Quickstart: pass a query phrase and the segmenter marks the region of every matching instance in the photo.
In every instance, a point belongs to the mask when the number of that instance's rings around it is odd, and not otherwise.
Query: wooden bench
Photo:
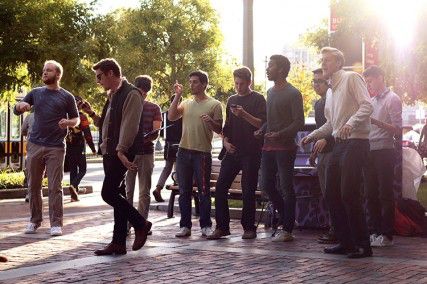
[[[238,200],[242,200],[241,177],[241,172],[239,172],[232,184],[229,190],[228,195],[228,199]],[[216,183],[218,179],[221,166],[221,161],[213,160],[212,165],[210,181],[210,186],[211,196],[215,197],[215,189]],[[179,193],[179,188],[176,182],[174,184],[166,186],[166,189],[171,191],[168,205],[168,209],[167,214],[168,218],[172,218],[174,209],[175,198]],[[197,185],[193,185],[193,190],[192,194],[195,201],[195,209],[196,215],[199,215],[199,205]],[[267,201],[267,198],[263,196],[262,192],[258,188],[255,193],[256,201],[259,202],[263,202]]]

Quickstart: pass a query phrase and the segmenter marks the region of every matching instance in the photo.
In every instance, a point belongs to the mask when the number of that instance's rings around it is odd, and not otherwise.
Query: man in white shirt
[[[364,213],[362,207],[362,196],[361,192],[362,178],[362,168],[366,162],[369,146],[370,118],[373,109],[365,82],[359,74],[342,70],[344,63],[344,56],[342,52],[332,47],[326,47],[321,50],[322,58],[322,68],[325,78],[330,80],[332,92],[328,92],[325,105],[325,115],[327,122],[321,127],[302,139],[302,145],[332,135],[335,139],[335,143],[330,161],[327,165],[326,189],[325,198],[330,210],[331,220],[336,230],[337,237],[340,243],[335,246],[323,249],[325,253],[346,255],[350,258],[372,257],[372,253]]]

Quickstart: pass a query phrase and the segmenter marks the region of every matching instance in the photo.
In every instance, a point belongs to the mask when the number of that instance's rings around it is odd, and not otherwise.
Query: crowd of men
[[[294,240],[296,198],[293,186],[293,175],[297,149],[296,135],[304,126],[303,98],[300,91],[287,81],[291,65],[284,55],[272,55],[268,63],[267,78],[275,84],[267,92],[267,98],[251,89],[252,73],[246,66],[233,71],[236,94],[228,98],[224,124],[221,103],[207,94],[209,79],[207,72],[198,70],[188,74],[191,98],[182,101],[185,87],[176,81],[166,120],[177,125],[173,135],[167,137],[166,166],[153,193],[157,201],[162,201],[161,190],[175,162],[179,189],[180,227],[174,236],[182,238],[192,235],[191,202],[193,183],[197,185],[199,202],[201,235],[212,241],[230,235],[230,220],[227,196],[229,188],[240,171],[243,201],[241,224],[243,228],[242,239],[253,239],[257,237],[255,222],[255,191],[260,186],[279,213],[279,227],[272,236],[272,242],[288,242]],[[103,200],[114,208],[114,227],[112,241],[105,247],[95,251],[96,255],[126,254],[126,238],[133,226],[135,237],[132,250],[140,250],[144,245],[153,225],[148,220],[151,180],[154,164],[153,147],[163,120],[159,106],[145,99],[152,86],[152,78],[146,75],[138,76],[132,85],[123,77],[120,66],[116,60],[107,57],[93,66],[97,83],[106,90],[106,102],[101,114],[95,113],[88,102],[74,96],[59,86],[63,68],[58,62],[51,60],[45,62],[42,78],[45,86],[33,89],[14,107],[17,115],[34,109],[34,121],[28,143],[27,165],[31,219],[24,233],[35,233],[42,221],[41,182],[46,168],[49,192],[49,213],[52,236],[62,235],[63,217],[63,194],[61,186],[67,129],[79,126],[85,117],[80,109],[92,118],[100,133],[100,151],[102,155],[105,176],[101,193]],[[321,50],[321,68],[313,71],[313,88],[321,98],[314,104],[317,129],[301,140],[302,145],[314,143],[310,162],[317,165],[320,185],[330,213],[330,231],[319,238],[319,242],[336,245],[324,249],[325,253],[345,255],[350,258],[372,257],[372,246],[390,246],[393,242],[394,206],[393,202],[394,136],[401,132],[401,103],[399,97],[385,85],[384,72],[377,66],[370,67],[362,74],[343,70],[345,56],[336,48],[326,47]],[[210,181],[212,161],[212,141],[214,133],[222,135],[225,152],[215,190],[215,212],[216,228],[212,230]],[[76,172],[70,186],[73,200],[78,201],[77,189],[81,174]],[[139,196],[138,209],[132,207],[136,174],[139,179]],[[367,223],[362,203],[365,196],[370,217]],[[82,153],[80,142],[76,153]],[[81,158],[77,154],[74,164]]]

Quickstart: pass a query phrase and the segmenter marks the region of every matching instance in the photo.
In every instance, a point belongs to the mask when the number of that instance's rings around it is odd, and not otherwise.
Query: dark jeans
[[[180,194],[179,199],[179,205],[181,214],[180,227],[192,228],[191,215],[191,201],[193,185],[193,174],[197,184],[199,201],[200,219],[200,228],[211,227],[212,223],[210,218],[211,208],[210,181],[212,159],[210,153],[184,149],[180,148],[177,155],[176,169]]]
[[[293,229],[295,221],[295,216],[296,198],[293,183],[293,178],[294,164],[296,156],[296,150],[285,151],[262,151],[261,170],[262,175],[261,178],[261,187],[279,213],[279,225],[283,225],[283,229],[288,232],[291,233]],[[277,181],[276,175],[279,177]]]
[[[75,147],[67,145],[67,154],[69,160],[68,163],[69,168],[70,172],[70,184],[77,188],[85,174],[87,169],[86,156],[84,152],[81,148],[82,147]]]
[[[332,223],[336,231],[337,237],[343,246],[352,249],[357,246],[365,247],[369,247],[369,235],[367,230],[366,221],[362,205],[362,196],[361,192],[362,178],[362,169],[366,162],[367,156],[369,149],[369,141],[366,139],[349,139],[341,142],[337,142],[334,146],[331,158],[326,170],[326,188],[325,197],[330,213]]]
[[[222,161],[219,175],[216,186],[215,195],[216,220],[217,228],[224,230],[229,230],[230,220],[228,202],[228,191],[239,171],[242,170],[241,182],[243,206],[241,221],[244,231],[255,231],[255,211],[256,207],[255,200],[255,193],[258,181],[258,172],[260,165],[261,154],[249,155],[233,155],[227,153]]]
[[[125,184],[124,186],[125,175],[127,170],[118,158],[117,155],[103,155],[103,162],[105,177],[103,183],[101,194],[104,201],[114,208],[114,223],[113,238],[112,242],[121,245],[126,245],[127,227],[127,222],[129,221],[135,229],[142,229],[145,225],[146,221],[132,205],[130,205],[126,199]]]
[[[365,196],[367,201],[368,219],[368,226],[371,232],[372,233],[385,235],[391,239],[394,231],[394,219],[395,215],[394,208],[394,198],[393,185],[394,177],[395,155],[395,149],[383,149],[381,150],[374,150],[369,152],[368,161],[369,161],[364,169],[365,187]]]

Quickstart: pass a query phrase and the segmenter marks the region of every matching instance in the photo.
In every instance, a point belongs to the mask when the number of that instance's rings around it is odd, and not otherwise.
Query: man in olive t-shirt
[[[181,214],[180,229],[175,237],[187,237],[191,235],[191,200],[193,184],[193,174],[197,183],[198,189],[200,213],[200,226],[202,229],[202,236],[210,235],[212,223],[210,217],[211,206],[210,191],[211,157],[211,144],[213,136],[213,132],[221,133],[222,127],[222,111],[220,102],[210,97],[206,94],[206,90],[208,83],[208,76],[206,72],[200,71],[194,71],[189,76],[190,89],[194,99],[185,101],[178,105],[183,92],[183,86],[177,83],[174,85],[175,93],[175,97],[170,107],[168,114],[169,120],[174,121],[182,117],[183,121],[182,130],[182,135],[177,156],[177,173],[180,194],[179,199],[179,203]]]

